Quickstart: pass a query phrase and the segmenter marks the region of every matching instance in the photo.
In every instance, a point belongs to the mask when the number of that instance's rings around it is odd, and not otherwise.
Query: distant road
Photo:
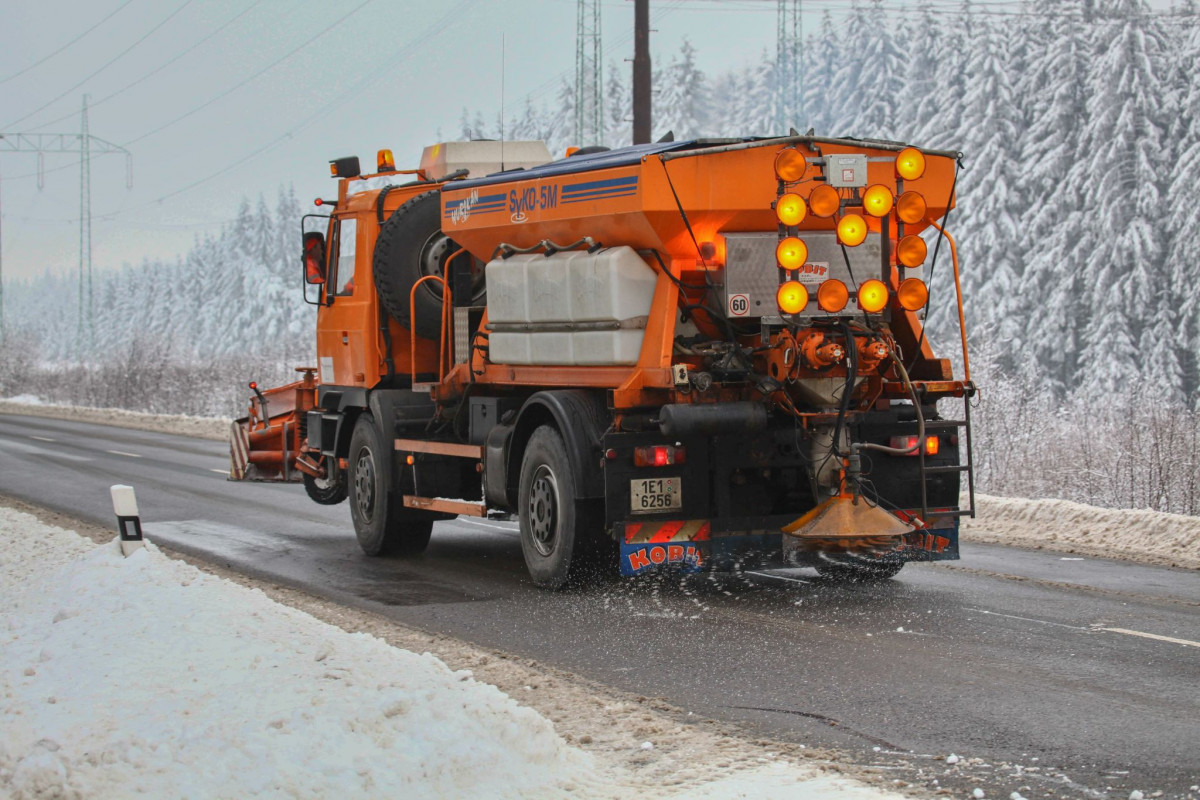
[[[976,785],[997,799],[1019,790],[1024,797],[1127,798],[1132,789],[1185,798],[1200,781],[1200,573],[983,545],[964,545],[964,560],[947,565],[908,565],[895,581],[843,589],[804,569],[688,579],[610,580],[586,589],[552,595],[529,585],[513,524],[464,519],[437,524],[428,553],[414,561],[367,559],[356,546],[346,506],[317,507],[299,487],[226,482],[227,452],[223,443],[44,418],[0,415],[0,493],[98,524],[113,526],[108,486],[124,482],[135,486],[149,539],[420,628],[536,660],[639,695],[659,697],[704,717],[738,722],[755,734],[841,749],[851,761],[877,766],[898,779],[965,798]]]

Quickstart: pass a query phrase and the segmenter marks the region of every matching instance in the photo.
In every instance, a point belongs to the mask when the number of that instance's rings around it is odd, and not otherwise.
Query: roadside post
[[[113,485],[110,489],[114,511],[118,520],[120,545],[123,554],[126,558],[143,546],[142,530],[134,490],[131,486],[123,485]]]

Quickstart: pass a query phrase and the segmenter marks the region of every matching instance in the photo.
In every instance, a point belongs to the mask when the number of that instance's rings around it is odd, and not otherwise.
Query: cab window
[[[352,217],[335,220],[333,232],[333,241],[330,248],[331,260],[329,272],[332,277],[327,290],[334,292],[335,296],[348,296],[354,293],[357,233],[357,220]]]

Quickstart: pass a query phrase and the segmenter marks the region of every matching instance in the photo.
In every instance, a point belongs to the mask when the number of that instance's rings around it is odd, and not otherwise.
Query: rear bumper
[[[771,528],[728,530],[740,521],[729,520],[714,534],[714,524],[708,520],[662,520],[620,523],[616,527],[620,545],[620,570],[622,575],[629,576],[663,570],[672,570],[687,574],[715,570],[734,570],[745,566],[763,564],[789,564],[806,567],[818,560],[822,549],[806,549],[802,541],[778,529],[792,520],[784,518]],[[932,521],[929,527],[902,536],[889,557],[907,561],[959,560],[959,526],[956,518],[940,518]]]

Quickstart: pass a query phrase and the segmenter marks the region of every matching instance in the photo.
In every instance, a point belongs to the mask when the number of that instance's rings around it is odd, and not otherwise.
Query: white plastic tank
[[[621,246],[590,254],[583,250],[551,254],[524,254],[491,261],[486,265],[488,321],[494,327],[489,338],[490,359],[495,363],[526,365],[631,365],[637,362],[658,276],[632,248]]]

